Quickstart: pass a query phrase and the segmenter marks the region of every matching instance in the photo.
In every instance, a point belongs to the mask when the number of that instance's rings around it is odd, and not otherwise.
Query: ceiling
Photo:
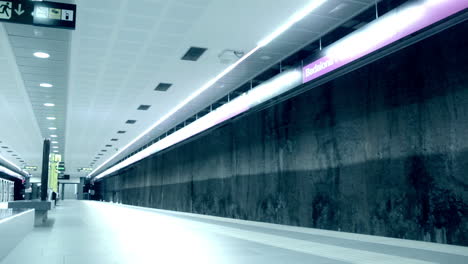
[[[259,42],[312,0],[278,0],[272,5],[272,0],[98,0],[77,0],[77,27],[75,31],[0,23],[0,76],[2,83],[0,90],[0,123],[9,125],[0,130],[0,147],[6,145],[8,149],[0,149],[2,156],[19,165],[26,164],[40,167],[43,138],[49,138],[51,134],[57,135],[57,149],[65,158],[67,172],[75,177],[86,176],[86,172],[78,173],[77,168],[99,165],[117,152],[204,84],[229,66],[221,63],[218,56],[225,49],[247,52],[256,47]],[[116,161],[157,135],[203,108],[283,58],[314,40],[372,4],[375,0],[330,0],[269,45],[261,49],[197,98],[130,148],[116,157]],[[180,59],[190,46],[208,48],[198,61],[184,61]],[[38,50],[46,51],[52,56],[48,59],[37,59],[31,54]],[[164,93],[153,89],[160,83],[173,83],[170,89]],[[44,82],[51,83],[55,87],[43,88],[38,85]],[[147,111],[136,110],[141,105],[151,105]],[[54,103],[55,107],[44,107],[47,102]],[[135,124],[126,124],[126,120],[136,120]],[[51,115],[57,120],[46,120]],[[40,169],[32,174],[39,175]],[[126,131],[122,135],[116,131]],[[51,132],[50,127],[58,128]]]

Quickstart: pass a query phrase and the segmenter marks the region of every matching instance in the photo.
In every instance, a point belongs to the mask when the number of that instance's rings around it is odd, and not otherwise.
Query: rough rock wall
[[[293,225],[464,245],[468,246],[468,65],[468,38],[464,37],[468,29],[466,22],[290,100],[223,126],[196,140],[140,162],[116,176],[105,179],[98,184],[100,197],[108,201],[173,210]]]

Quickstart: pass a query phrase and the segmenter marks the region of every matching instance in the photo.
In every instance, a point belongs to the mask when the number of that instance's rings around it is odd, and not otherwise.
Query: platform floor
[[[1,263],[5,264],[73,264],[162,263],[214,263],[218,264],[279,263],[327,263],[331,264],[346,263],[437,263],[464,264],[468,263],[468,248],[380,237],[269,224],[157,210],[95,202],[73,201],[63,201],[50,214],[49,226],[34,229]]]

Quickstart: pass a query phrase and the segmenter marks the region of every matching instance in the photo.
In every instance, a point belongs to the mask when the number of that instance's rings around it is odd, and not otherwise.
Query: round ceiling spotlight
[[[53,85],[48,83],[41,83],[40,86],[42,87],[49,88],[53,87]]]
[[[46,59],[50,57],[50,54],[43,52],[35,52],[33,55],[38,58]]]
[[[52,107],[56,105],[52,103],[44,103],[44,106],[48,107]]]

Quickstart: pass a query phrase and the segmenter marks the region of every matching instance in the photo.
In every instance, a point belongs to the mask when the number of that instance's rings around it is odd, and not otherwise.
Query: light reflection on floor
[[[267,264],[324,263],[330,264],[359,263],[371,264],[378,263],[410,263],[417,264],[440,263],[468,264],[468,248],[405,240],[295,227],[223,218],[125,206],[107,203],[75,201],[61,201],[57,207],[49,213],[50,218],[47,226],[34,229],[0,264],[23,264],[27,263],[42,264],[75,264],[90,263],[102,264],[135,263],[141,264],[152,263],[255,264],[269,263]]]

